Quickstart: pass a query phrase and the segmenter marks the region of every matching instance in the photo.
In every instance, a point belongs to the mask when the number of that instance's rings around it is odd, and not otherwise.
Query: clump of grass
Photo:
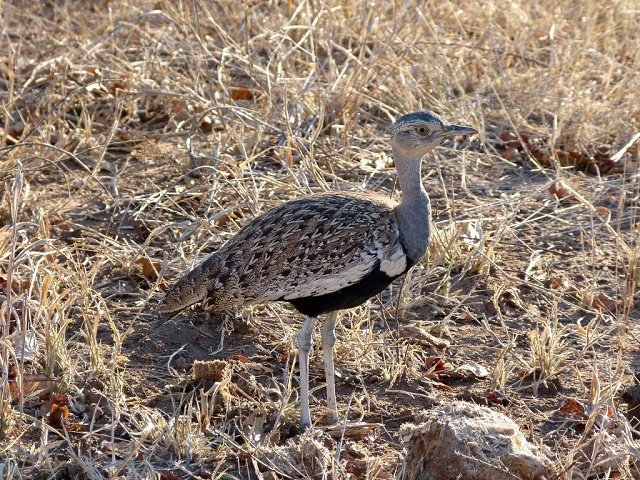
[[[574,356],[573,353],[566,343],[565,336],[569,328],[567,327],[560,327],[557,317],[555,317],[541,327],[541,328],[530,333],[530,358],[528,363],[529,369],[528,375],[531,375],[533,383],[532,387],[534,395],[538,394],[538,389],[541,384],[545,385],[555,377],[565,372],[570,362]]]

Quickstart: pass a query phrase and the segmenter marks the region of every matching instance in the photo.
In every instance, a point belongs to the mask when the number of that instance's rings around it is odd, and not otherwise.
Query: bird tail
[[[207,282],[201,265],[198,265],[191,271],[180,279],[167,293],[157,308],[157,314],[162,321],[168,320],[186,308],[204,300],[207,293]]]

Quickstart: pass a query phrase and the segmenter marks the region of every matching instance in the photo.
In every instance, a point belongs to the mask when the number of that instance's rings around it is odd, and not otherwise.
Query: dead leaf
[[[503,158],[513,162],[517,162],[522,160],[520,151],[516,148],[506,148],[502,153]]]
[[[453,392],[453,388],[443,383],[435,381],[433,381],[430,385],[441,390],[443,390],[446,392]]]
[[[125,75],[115,80],[110,83],[108,89],[111,94],[116,94],[118,90],[121,91],[128,91],[131,89],[132,79],[131,75]]]
[[[576,202],[578,201],[572,193],[570,189],[562,181],[558,181],[549,186],[548,193],[554,196],[559,200],[562,200],[570,202]]]
[[[498,404],[503,406],[506,407],[510,405],[510,402],[508,398],[503,395],[498,393],[494,391],[487,394],[485,398],[486,398],[487,402],[493,404]]]
[[[229,220],[229,215],[225,214],[224,215],[220,215],[215,221],[215,225],[219,228],[224,226]]]
[[[251,363],[251,362],[246,356],[239,354],[234,354],[229,358],[232,360],[238,361],[242,363]]]
[[[549,167],[552,163],[551,161],[551,157],[547,149],[537,146],[533,146],[529,149],[531,154],[541,166],[545,167]]]
[[[158,262],[153,262],[146,257],[142,257],[137,260],[134,263],[140,267],[142,275],[148,279],[152,283],[157,281],[159,273],[161,269],[161,264]]]
[[[441,357],[428,357],[425,362],[428,369],[427,372],[423,374],[423,378],[437,379],[438,381],[442,381],[443,378],[447,378],[450,376],[449,374],[452,369],[452,365],[448,363],[443,361]]]
[[[566,290],[570,285],[568,280],[564,277],[560,275],[552,277],[551,277],[548,282],[548,288],[556,290]]]
[[[489,377],[490,373],[487,368],[477,363],[472,364],[465,364],[457,368],[456,367],[456,372],[465,374],[468,374],[464,376],[469,376],[469,374],[477,378],[484,378]]]
[[[560,140],[551,148],[549,137],[528,135],[520,132],[505,131],[498,135],[503,145],[498,145],[501,155],[506,159],[515,163],[524,163],[527,157],[527,152],[543,167],[553,166],[552,153],[555,153],[555,158],[561,167],[571,167],[581,171],[587,171],[594,175],[625,173],[625,165],[618,162],[619,158],[611,157],[611,145],[602,145],[594,149],[582,149],[566,140]],[[560,190],[557,198],[564,198]],[[551,187],[550,194],[555,194]]]
[[[52,127],[49,133],[48,143],[51,145],[55,145],[59,142],[60,138],[60,134],[59,130],[54,127]]]
[[[63,428],[63,421],[69,417],[69,410],[68,408],[69,400],[66,394],[61,394],[54,397],[39,408],[39,413],[43,416],[45,416],[48,410],[47,422],[53,427],[60,430]]]
[[[367,462],[363,460],[353,460],[347,462],[345,468],[346,468],[346,472],[352,475],[362,476],[367,473]]]
[[[150,235],[150,231],[142,221],[138,220],[137,220],[134,225],[134,230],[142,240],[146,240],[149,236]]]
[[[174,115],[186,110],[186,106],[185,102],[180,99],[176,98],[172,100],[172,108]]]
[[[560,407],[559,412],[562,415],[568,418],[575,420],[586,420],[587,418],[584,407],[580,403],[573,399],[568,399],[563,406]]]
[[[244,87],[237,87],[231,89],[230,98],[235,101],[240,100],[249,100],[253,99],[253,94],[248,88]]]
[[[88,425],[86,424],[81,423],[77,423],[73,422],[75,423],[69,423],[65,425],[65,429],[70,432],[88,431]]]
[[[592,306],[595,309],[599,311],[605,311],[611,313],[615,313],[618,309],[618,305],[616,301],[605,294],[601,293],[594,298]]]
[[[510,131],[505,131],[499,135],[500,140],[503,142],[505,149],[510,150],[517,150],[523,147],[521,142],[518,136],[514,133]]]
[[[292,361],[296,359],[297,353],[296,351],[287,351],[283,354],[279,354],[278,357],[278,362],[283,362],[287,360]]]

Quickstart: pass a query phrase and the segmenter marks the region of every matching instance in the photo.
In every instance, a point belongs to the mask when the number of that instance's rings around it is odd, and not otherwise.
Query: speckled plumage
[[[405,272],[413,262],[408,262],[399,239],[398,225],[393,212],[396,203],[378,195],[345,192],[314,195],[288,202],[267,212],[249,222],[219,250],[209,256],[178,282],[166,296],[159,310],[160,314],[171,315],[197,302],[204,301],[206,309],[215,312],[223,311],[234,306],[325,295],[355,284],[375,268],[379,268],[388,275],[389,281]]]
[[[339,192],[320,194],[288,202],[249,222],[219,250],[208,257],[174,285],[158,308],[159,315],[167,318],[189,306],[202,301],[209,311],[222,311],[231,307],[273,301],[288,301],[307,317],[298,335],[300,374],[301,430],[311,426],[309,401],[309,356],[312,345],[312,332],[316,317],[321,313],[332,312],[322,326],[322,345],[327,383],[327,404],[330,422],[337,422],[333,353],[337,310],[357,306],[378,293],[420,260],[425,253],[430,239],[430,202],[421,180],[420,170],[422,158],[446,139],[457,135],[478,133],[474,128],[453,125],[430,112],[416,112],[402,117],[393,125],[391,142],[400,186],[403,196],[400,205],[373,194]]]

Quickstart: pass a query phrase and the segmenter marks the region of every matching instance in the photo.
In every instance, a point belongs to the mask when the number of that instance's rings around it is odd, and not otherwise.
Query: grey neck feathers
[[[398,176],[398,180],[402,193],[402,201],[395,209],[396,216],[399,228],[400,239],[406,254],[413,264],[417,263],[425,254],[429,244],[430,236],[431,211],[429,198],[421,180],[421,159],[398,156],[395,151],[394,159]]]

